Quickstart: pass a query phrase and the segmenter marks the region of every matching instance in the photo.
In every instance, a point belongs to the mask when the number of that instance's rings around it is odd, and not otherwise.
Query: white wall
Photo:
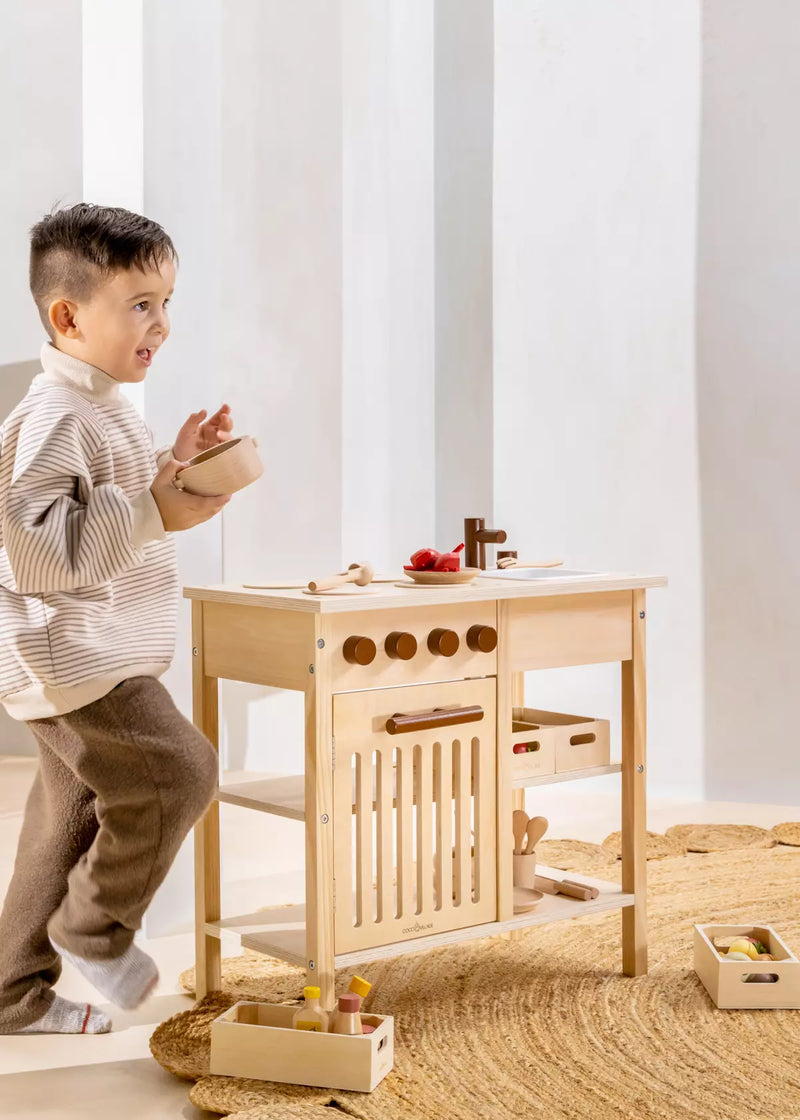
[[[417,541],[429,540],[434,530],[434,69],[434,9],[428,0],[343,0],[342,7],[342,436],[342,563],[368,558],[380,567],[399,566]]]
[[[704,7],[704,77],[698,277],[698,381],[705,564],[706,684],[707,700],[706,759],[707,792],[710,798],[798,804],[800,789],[794,706],[800,649],[800,600],[796,588],[800,563],[800,466],[798,461],[800,318],[797,295],[800,291],[800,161],[796,143],[800,97],[800,13],[794,0],[706,0]]]
[[[2,173],[0,179],[0,300],[3,310],[3,328],[0,334],[0,364],[36,359],[45,335],[28,288],[29,228],[56,205],[68,205],[81,198],[81,0],[42,0],[36,4],[4,3],[0,39],[0,67],[3,107],[0,137],[2,144]],[[27,385],[18,385],[21,397]]]
[[[69,204],[81,198],[81,55],[80,0],[43,0],[35,5],[5,4],[0,45],[0,78],[4,107],[0,127],[3,161],[0,185],[0,301],[3,311],[3,326],[0,335],[0,417],[5,417],[23,396],[38,366],[38,356],[45,334],[28,288],[29,228],[56,204]],[[35,754],[35,745],[29,730],[0,711],[0,754]]]
[[[453,547],[462,539],[465,517],[485,517],[490,526],[493,512],[493,416],[492,251],[494,73],[493,0],[435,0],[435,77],[436,401],[436,541],[429,542],[442,551]]]
[[[511,531],[509,545],[532,559],[562,556],[572,565],[667,573],[671,589],[649,595],[649,793],[700,798],[703,780],[700,558],[694,369],[694,251],[699,97],[698,0],[594,0],[495,0],[494,382],[494,463],[495,523]],[[528,679],[531,699],[588,714],[617,715],[618,670],[602,668]]]

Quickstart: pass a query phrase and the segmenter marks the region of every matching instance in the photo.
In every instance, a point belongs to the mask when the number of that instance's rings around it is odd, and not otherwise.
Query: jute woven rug
[[[659,859],[649,862],[649,975],[631,980],[620,973],[620,912],[533,928],[517,941],[494,938],[363,966],[359,971],[374,984],[366,1007],[395,1015],[395,1069],[374,1093],[366,1095],[207,1076],[210,1020],[238,997],[287,1002],[301,995],[302,972],[254,954],[224,962],[224,992],[159,1026],[150,1042],[153,1054],[167,1069],[196,1081],[189,1094],[194,1104],[242,1120],[325,1120],[332,1109],[363,1120],[502,1120],[519,1115],[575,1120],[792,1120],[800,1119],[800,1011],[718,1011],[692,970],[692,923],[708,922],[772,924],[796,952],[800,947],[800,848],[781,846]],[[608,880],[619,876],[619,862],[602,873]],[[344,991],[350,975],[340,977],[338,987]]]

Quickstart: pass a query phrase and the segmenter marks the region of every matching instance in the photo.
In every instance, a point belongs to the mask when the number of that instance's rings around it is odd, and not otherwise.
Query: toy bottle
[[[363,1031],[359,1011],[361,1000],[358,995],[351,993],[339,997],[338,1010],[334,1012],[331,1028],[332,1033],[348,1035],[361,1035]]]
[[[359,997],[359,1011],[364,998],[365,999],[372,987],[371,983],[354,974],[349,986],[349,992]]]
[[[371,983],[356,975],[352,979],[349,986],[349,991],[359,997],[359,1011],[363,1000],[365,999],[372,987]],[[365,1034],[373,1033],[376,1029],[373,1025],[367,1024],[362,1021],[362,1033]]]
[[[323,1032],[327,1032],[329,1028],[329,1016],[320,1003],[320,988],[316,986],[306,986],[304,990],[304,1003],[293,1015],[292,1026],[297,1029]]]

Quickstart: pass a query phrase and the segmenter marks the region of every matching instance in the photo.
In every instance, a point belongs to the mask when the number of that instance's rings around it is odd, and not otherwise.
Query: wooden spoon
[[[512,568],[549,568],[558,567],[563,565],[563,560],[557,560],[546,562],[531,563],[529,562],[521,562],[513,557],[503,557],[497,561],[497,568],[501,569]]]
[[[373,566],[365,561],[350,565],[347,572],[319,580],[309,582],[307,589],[313,593],[331,590],[349,583],[354,583],[360,586],[365,586],[372,581],[374,574]]]
[[[522,845],[526,835],[529,819],[524,810],[516,809],[513,813],[514,855],[522,855]]]
[[[538,841],[542,838],[548,827],[548,819],[541,816],[537,816],[530,819],[527,824],[526,829],[526,834],[527,840],[524,855],[532,854]]]

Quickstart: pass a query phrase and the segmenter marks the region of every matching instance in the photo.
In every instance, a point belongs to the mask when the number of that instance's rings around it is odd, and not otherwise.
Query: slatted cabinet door
[[[345,953],[492,921],[496,916],[496,680],[492,677],[440,684],[338,694],[333,699],[335,748],[334,802],[335,952]]]

